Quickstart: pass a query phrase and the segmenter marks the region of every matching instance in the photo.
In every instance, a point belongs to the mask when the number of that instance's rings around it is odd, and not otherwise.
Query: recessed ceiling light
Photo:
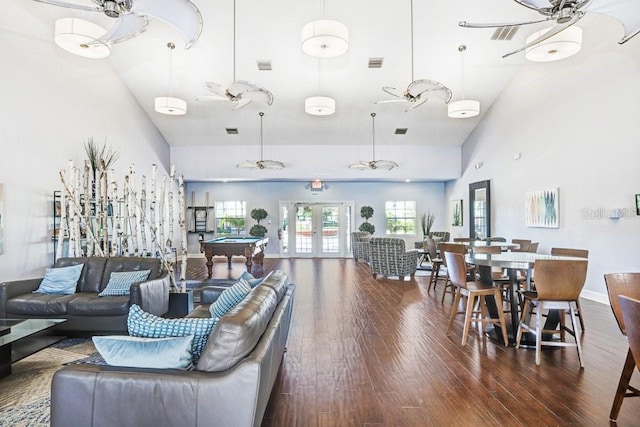
[[[239,133],[237,128],[225,128],[227,134],[234,135]]]

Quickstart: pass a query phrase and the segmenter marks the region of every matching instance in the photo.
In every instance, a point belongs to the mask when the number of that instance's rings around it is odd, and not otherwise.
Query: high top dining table
[[[584,261],[584,258],[564,256],[555,256],[543,254],[524,252],[503,252],[499,254],[472,253],[466,254],[466,262],[477,265],[481,282],[492,284],[491,266],[506,269],[508,276],[510,285],[508,289],[510,301],[511,324],[508,325],[509,342],[514,345],[520,318],[519,313],[519,306],[516,302],[516,293],[518,289],[518,285],[517,274],[518,270],[526,270],[527,290],[530,290],[530,280],[536,260],[540,259]],[[545,323],[545,329],[554,329],[559,321],[559,314],[557,311],[549,314]],[[487,308],[491,317],[498,317],[497,309],[502,309],[497,307],[494,300],[487,297]],[[524,345],[531,341],[527,337],[523,337]]]
[[[475,241],[456,242],[456,243],[463,244],[471,249],[471,248],[476,247],[500,247],[502,251],[512,250],[515,249],[519,249],[520,245],[515,243],[512,243],[495,241],[473,240]]]

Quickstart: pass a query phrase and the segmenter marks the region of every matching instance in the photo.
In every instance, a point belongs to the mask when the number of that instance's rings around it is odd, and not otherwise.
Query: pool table
[[[231,268],[231,262],[232,256],[245,256],[246,260],[247,272],[251,272],[253,261],[259,265],[263,265],[264,249],[268,242],[268,237],[232,236],[227,236],[204,241],[201,242],[201,253],[203,251],[207,260],[206,264],[208,273],[208,278],[212,278],[212,268],[213,264],[212,257],[217,255],[226,256],[228,260],[228,268]]]

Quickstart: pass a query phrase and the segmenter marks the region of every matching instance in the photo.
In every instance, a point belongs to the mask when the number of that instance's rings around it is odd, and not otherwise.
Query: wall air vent
[[[491,38],[491,40],[505,40],[507,41],[512,39],[518,30],[520,26],[509,26],[505,27],[496,28],[496,29]]]
[[[368,67],[369,68],[380,68],[382,67],[383,59],[385,58],[369,58]]]
[[[398,135],[405,135],[407,133],[408,129],[409,128],[396,128],[395,130],[395,134]]]
[[[235,135],[239,133],[237,128],[225,128],[227,134],[231,135]]]
[[[268,71],[272,70],[272,65],[270,60],[258,60],[257,63],[258,69],[261,71]]]

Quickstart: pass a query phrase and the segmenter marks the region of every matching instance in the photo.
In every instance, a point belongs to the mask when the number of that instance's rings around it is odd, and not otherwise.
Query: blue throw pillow
[[[191,348],[194,335],[189,335],[182,337],[160,338],[145,338],[126,336],[94,336],[92,340],[97,350],[108,365],[117,366],[166,369],[177,369],[186,370],[192,368],[192,361]]]
[[[53,268],[47,268],[43,279],[38,288],[34,293],[51,294],[71,294],[75,293],[78,280],[80,277],[84,264],[78,264],[73,266]]]
[[[249,283],[243,279],[238,279],[234,285],[224,290],[216,300],[211,305],[209,309],[213,318],[219,319],[242,300],[251,290]]]
[[[178,337],[190,335],[194,336],[191,347],[191,351],[194,363],[196,363],[205,346],[209,336],[218,319],[214,318],[187,318],[167,319],[156,316],[143,310],[138,305],[134,304],[130,308],[127,323],[129,335],[138,337],[157,338]]]
[[[256,278],[251,274],[245,271],[242,274],[238,279],[242,279],[246,280],[249,284],[251,288],[253,288],[260,284],[265,279],[263,278]]]
[[[98,296],[113,296],[130,295],[130,288],[133,283],[138,283],[146,280],[149,276],[151,270],[137,270],[139,271],[113,272],[110,275],[109,281],[103,291],[98,294]]]

